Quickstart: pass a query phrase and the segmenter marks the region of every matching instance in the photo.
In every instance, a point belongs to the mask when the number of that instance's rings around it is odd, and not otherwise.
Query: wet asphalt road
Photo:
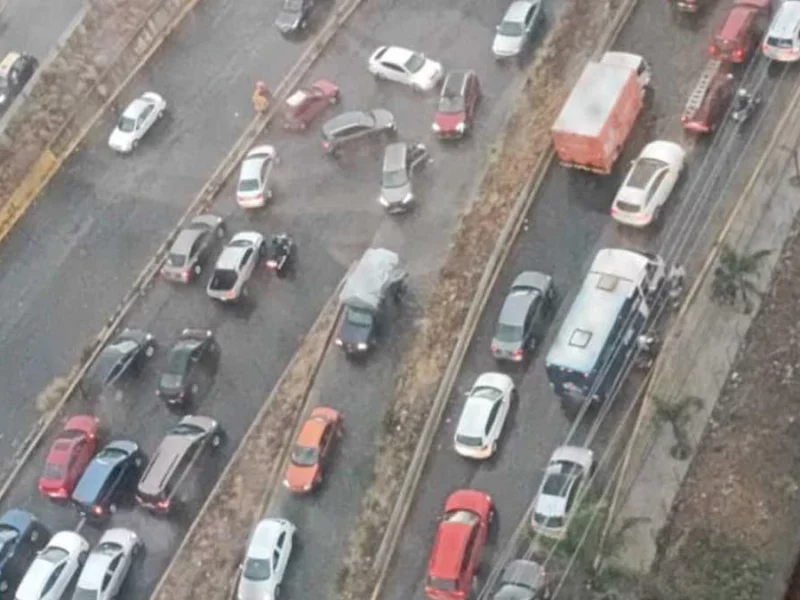
[[[728,154],[718,182],[701,197],[700,186],[694,183],[710,176],[714,159],[702,165],[710,144],[708,140],[695,144],[688,159],[687,174],[663,217],[666,223],[650,232],[630,232],[616,226],[607,215],[620,174],[589,188],[571,185],[566,170],[553,166],[528,217],[530,225],[517,241],[495,287],[465,359],[397,551],[382,597],[394,600],[422,597],[428,556],[437,521],[446,495],[458,488],[474,488],[489,491],[498,507],[497,531],[483,553],[481,577],[485,580],[500,558],[539,485],[542,472],[552,451],[564,442],[572,424],[551,391],[541,363],[597,250],[606,247],[657,249],[671,248],[678,233],[669,219],[689,220],[689,209],[695,201],[709,205],[695,217],[683,252],[694,251],[690,257],[679,255],[693,273],[729,209],[710,209],[715,198],[723,194],[730,179],[740,187],[754,167],[798,80],[796,69],[766,80],[761,89],[766,99],[776,89],[758,135],[742,155],[748,136],[724,129],[717,134],[727,141],[714,146],[710,153],[716,155],[723,146]],[[657,26],[671,19],[663,2],[643,0],[614,48],[640,53],[650,61],[654,71],[655,101],[637,127],[636,136],[618,163],[625,166],[646,141],[665,138],[687,143],[676,120],[705,60],[708,21],[699,33]],[[488,347],[507,288],[518,272],[531,269],[551,273],[560,296],[558,311],[539,352],[523,367],[498,367],[489,354]],[[466,393],[479,374],[498,369],[513,375],[521,398],[510,419],[496,457],[479,465],[462,459],[452,451],[452,436]],[[599,459],[636,388],[633,378],[603,421],[591,447]],[[582,444],[596,414],[591,411],[570,442]],[[519,547],[510,557],[520,556],[526,547]],[[599,489],[609,473],[600,473]]]
[[[55,46],[61,35],[68,27],[84,5],[83,0],[67,0],[56,2],[45,0],[0,0],[0,7],[4,7],[0,13],[0,55],[4,56],[7,52],[14,51],[26,52],[32,54],[42,62]]]
[[[414,290],[387,335],[409,332],[430,279],[438,268],[459,212],[468,203],[486,148],[504,123],[516,67],[497,68],[487,50],[502,8],[449,0],[434,7],[420,0],[399,5],[387,0],[366,4],[337,39],[308,81],[325,75],[342,88],[343,109],[385,106],[396,114],[401,138],[428,142],[434,162],[417,180],[418,211],[403,218],[389,218],[377,202],[381,149],[380,143],[355,147],[336,162],[322,155],[317,134],[291,135],[277,130],[264,136],[280,153],[274,205],[247,216],[235,205],[232,184],[223,189],[215,211],[229,218],[228,230],[291,231],[299,246],[296,277],[278,282],[259,271],[243,306],[220,306],[204,296],[205,279],[187,288],[158,283],[126,324],[154,332],[162,348],[139,379],[122,386],[122,396],[89,403],[77,398],[69,406],[70,415],[88,411],[98,414],[113,438],[133,438],[150,454],[170,425],[179,420],[154,397],[156,376],[167,346],[183,327],[213,327],[223,350],[217,374],[192,410],[218,418],[227,431],[229,443],[205,464],[183,495],[187,506],[170,520],[155,519],[139,510],[121,507],[112,524],[135,528],[148,548],[122,596],[140,599],[151,591],[213,482],[328,296],[348,267],[371,243],[396,249],[407,262]],[[301,48],[279,39],[269,26],[274,17],[271,8],[230,3],[201,4],[143,74],[131,94],[150,88],[163,92],[172,110],[130,158],[115,157],[104,145],[111,124],[106,119],[58,175],[3,248],[0,305],[5,312],[0,341],[4,402],[8,407],[0,450],[8,450],[12,433],[23,431],[36,415],[31,401],[52,376],[64,371],[125,292],[126,288],[250,116],[249,96],[253,79],[266,73],[267,82],[275,82]],[[372,447],[392,385],[399,350],[390,342],[363,367],[351,366],[336,354],[329,356],[320,379],[319,398],[344,410],[348,432],[328,488],[311,502],[289,502],[280,494],[271,510],[285,513],[299,524],[302,548],[286,586],[309,598],[311,584],[330,589],[339,564],[336,542],[342,544],[371,472]],[[472,137],[458,145],[439,145],[429,134],[436,95],[420,95],[395,84],[375,82],[365,69],[366,60],[378,43],[399,42],[422,49],[448,66],[476,68],[485,94]],[[22,506],[36,512],[52,530],[74,527],[78,520],[71,509],[41,500],[34,490],[49,439],[22,475],[3,507]],[[240,39],[253,39],[252,47],[239,44]],[[100,532],[85,528],[94,541]]]

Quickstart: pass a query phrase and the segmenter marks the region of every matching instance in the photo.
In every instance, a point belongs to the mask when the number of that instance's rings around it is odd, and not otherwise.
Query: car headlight
[[[382,196],[380,196],[379,199],[380,204],[385,207],[388,207],[389,205],[388,201]]]
[[[439,124],[434,122],[432,126],[432,131],[436,133],[440,132],[441,130],[441,126],[440,128]]]
[[[363,351],[363,350],[367,350],[368,346],[367,343],[362,342],[357,344],[357,349]]]
[[[414,197],[412,193],[408,193],[403,199],[402,202],[402,204],[406,204],[412,201]]]
[[[344,345],[343,344],[342,340],[337,338],[335,341],[335,344],[340,347]]]
[[[461,121],[463,122],[458,123],[455,128],[458,133],[462,133],[464,132],[466,127],[465,122]]]
[[[7,95],[5,94],[0,94],[0,104],[5,103],[7,99]]]

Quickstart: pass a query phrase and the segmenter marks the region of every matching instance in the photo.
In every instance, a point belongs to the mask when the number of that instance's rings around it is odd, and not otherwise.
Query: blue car
[[[0,519],[0,593],[4,598],[8,590],[15,589],[36,555],[46,544],[50,538],[50,534],[44,525],[32,514],[26,511],[17,509],[10,509]]]
[[[118,440],[108,444],[91,461],[84,472],[72,494],[72,501],[81,515],[96,520],[105,519],[117,509],[115,500],[119,497],[119,493],[135,480],[142,463],[142,455],[138,445],[134,441]]]

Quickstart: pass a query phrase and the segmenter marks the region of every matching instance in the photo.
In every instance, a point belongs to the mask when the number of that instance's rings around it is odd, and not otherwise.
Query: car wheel
[[[139,140],[138,139],[134,139],[132,143],[132,147],[133,149],[137,148]]]
[[[85,550],[80,553],[79,558],[79,563],[84,564],[87,558],[89,553],[88,550]]]
[[[159,120],[163,118],[165,113],[164,109],[163,109],[158,113],[157,118]]]
[[[145,355],[148,359],[153,357],[155,353],[155,346],[152,344],[148,344],[145,350]]]
[[[216,232],[216,236],[221,239],[225,237],[226,232],[225,225],[221,225],[217,228]]]
[[[202,265],[198,264],[196,264],[193,269],[194,273],[199,276],[201,274],[202,270]]]
[[[211,439],[211,445],[214,449],[220,446],[222,442],[222,437],[221,433],[218,432],[214,434],[213,435]]]
[[[109,512],[112,514],[116,513],[117,509],[117,505],[113,503],[109,505]]]
[[[3,580],[4,581],[0,581],[0,592],[5,592],[9,589],[9,585],[7,581]]]

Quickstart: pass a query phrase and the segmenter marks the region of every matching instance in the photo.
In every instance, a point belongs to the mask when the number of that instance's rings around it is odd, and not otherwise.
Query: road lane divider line
[[[471,304],[442,379],[432,402],[432,408],[423,430],[373,563],[378,572],[378,579],[371,595],[371,600],[378,600],[387,576],[392,557],[415,496],[422,473],[463,360],[495,283],[531,208],[555,156],[552,146],[550,150],[541,158],[532,175],[522,188],[478,284],[478,290]],[[624,0],[597,49],[590,60],[596,60],[613,45],[622,29],[638,4],[638,0]]]
[[[0,243],[2,243],[67,159],[82,141],[97,121],[158,49],[171,32],[178,26],[199,0],[188,0],[181,9],[154,37],[148,49],[133,66],[128,74],[107,97],[107,99],[78,131],[76,135],[66,141],[65,151],[58,152],[53,149],[70,124],[81,109],[83,103],[93,94],[97,94],[97,88],[118,65],[125,51],[151,23],[151,19],[169,0],[165,0],[150,11],[123,46],[121,51],[90,89],[85,92],[75,111],[70,115],[43,150],[41,156],[33,164],[24,178],[0,209]]]
[[[131,289],[108,319],[107,323],[87,346],[83,354],[88,357],[78,362],[70,371],[71,376],[65,392],[47,415],[40,419],[28,435],[15,456],[16,464],[0,489],[0,500],[5,498],[22,469],[35,451],[43,438],[74,392],[81,378],[138,300],[146,294],[149,286],[156,277],[172,242],[188,219],[197,214],[205,212],[210,208],[219,189],[249,148],[250,143],[266,128],[277,113],[276,104],[286,98],[305,75],[333,38],[336,30],[344,24],[364,0],[344,0],[312,42],[278,87],[273,105],[266,115],[255,118],[223,161],[230,161],[235,154],[237,159],[230,164],[221,164],[206,183],[152,258],[136,278]]]
[[[650,419],[655,387],[660,383],[666,367],[667,358],[672,352],[682,331],[682,324],[691,305],[705,283],[733,225],[749,197],[768,160],[775,150],[781,138],[789,128],[790,119],[800,107],[800,86],[797,86],[791,101],[785,110],[768,144],[713,244],[697,276],[692,283],[683,300],[673,323],[669,328],[667,335],[648,377],[648,381],[642,392],[639,413],[622,458],[622,468],[615,487],[602,533],[595,562],[599,567],[600,553],[605,540],[614,524],[616,510],[624,484],[628,483],[630,488],[635,480],[628,480],[627,473],[634,450],[640,447],[641,436],[645,433],[642,429],[643,424]]]
[[[167,587],[169,579],[181,559],[197,567],[188,555],[184,556],[188,549],[193,548],[199,552],[210,547],[201,543],[192,544],[196,531],[214,532],[220,536],[237,540],[237,558],[252,523],[248,523],[248,532],[236,531],[237,524],[232,522],[232,517],[227,518],[223,529],[202,526],[205,518],[216,522],[217,518],[212,514],[213,504],[223,498],[227,487],[236,485],[236,470],[256,435],[269,419],[274,416],[270,412],[286,407],[278,404],[279,396],[284,392],[283,387],[298,383],[296,370],[300,372],[303,390],[297,395],[287,392],[298,404],[291,424],[285,424],[285,429],[290,435],[283,434],[279,448],[265,448],[263,452],[273,451],[274,460],[266,461],[269,471],[266,477],[257,479],[255,483],[266,482],[265,489],[254,503],[258,507],[255,522],[259,519],[277,487],[282,471],[288,458],[292,440],[301,423],[307,409],[312,388],[335,333],[342,311],[338,296],[356,263],[350,267],[335,289],[256,415],[196,516],[150,596],[152,600],[157,599]],[[213,572],[213,579],[224,579],[228,586],[235,582],[235,568],[238,561],[234,557],[234,571],[230,573]],[[304,363],[306,349],[314,354],[310,365]],[[184,586],[188,583],[181,574],[177,574]],[[197,587],[193,584],[189,593],[197,593]],[[252,463],[243,463],[246,468],[254,469]],[[220,594],[219,598],[228,596],[228,587],[225,594]],[[180,600],[171,595],[169,600]],[[215,549],[220,552],[220,546],[214,545]]]

